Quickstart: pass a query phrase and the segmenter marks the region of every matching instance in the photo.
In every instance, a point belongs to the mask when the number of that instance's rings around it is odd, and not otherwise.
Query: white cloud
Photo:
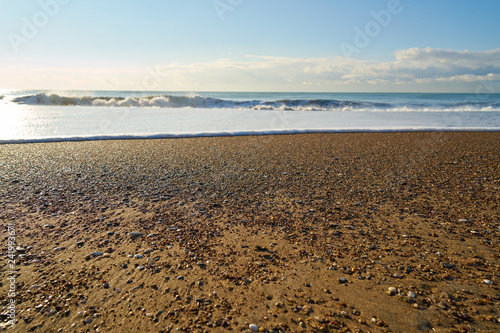
[[[187,82],[191,79],[190,74],[197,73],[196,78],[202,85],[210,81],[224,84],[224,80],[228,80],[248,89],[255,90],[247,87],[260,87],[275,90],[283,90],[287,88],[293,90],[303,88],[305,82],[310,83],[311,88],[315,88],[319,85],[328,86],[329,90],[332,86],[399,86],[409,85],[438,84],[442,83],[459,84],[467,84],[486,80],[491,81],[499,80],[500,72],[500,49],[485,51],[462,51],[412,48],[395,52],[395,60],[390,62],[380,62],[342,58],[294,58],[250,55],[246,61],[236,61],[229,59],[223,59],[210,63],[201,63],[186,65],[166,66],[168,76],[174,77],[181,82]]]
[[[174,63],[143,68],[135,67],[124,68],[120,67],[66,68],[0,68],[4,74],[0,80],[0,87],[54,89],[118,89],[151,90],[174,90],[279,91],[377,91],[411,91],[443,89],[450,91],[468,90],[472,92],[480,81],[500,81],[500,49],[484,51],[464,51],[412,48],[394,52],[394,61],[380,62],[339,57],[333,58],[297,58],[248,55],[245,60],[220,59],[215,61],[188,64]]]

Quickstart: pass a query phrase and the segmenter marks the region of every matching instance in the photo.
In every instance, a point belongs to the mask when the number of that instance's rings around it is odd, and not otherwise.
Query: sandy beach
[[[500,207],[500,132],[419,132],[415,133],[347,133],[150,140],[49,143],[0,146],[0,219],[2,224],[0,297],[2,329],[13,332],[247,332],[498,332],[500,328]],[[8,231],[15,231],[15,269],[9,268]],[[9,325],[9,306],[14,300],[16,325]],[[15,297],[9,297],[14,280]]]

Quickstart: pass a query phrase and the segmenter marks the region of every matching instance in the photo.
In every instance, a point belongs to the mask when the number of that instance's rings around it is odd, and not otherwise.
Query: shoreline
[[[0,139],[0,145],[15,144],[48,143],[71,142],[99,141],[132,140],[148,140],[171,139],[185,139],[196,138],[219,137],[234,137],[259,136],[290,135],[313,134],[330,134],[353,133],[394,133],[447,132],[500,132],[500,128],[496,127],[477,128],[460,127],[456,128],[425,128],[403,129],[302,129],[280,130],[273,130],[230,132],[213,132],[191,133],[177,133],[155,134],[127,134],[87,136],[78,136],[52,137],[25,139]]]
[[[14,220],[16,236],[16,325],[7,331],[60,332],[86,331],[99,332],[135,331],[168,332],[177,330],[195,332],[246,331],[251,323],[268,332],[350,331],[355,332],[405,332],[494,331],[500,328],[499,294],[500,184],[500,132],[432,132],[346,133],[208,137],[149,140],[89,141],[0,145],[0,218],[3,226]],[[1,267],[0,299],[8,300],[7,268]],[[5,237],[0,255],[8,254]],[[2,314],[8,309],[4,300]]]

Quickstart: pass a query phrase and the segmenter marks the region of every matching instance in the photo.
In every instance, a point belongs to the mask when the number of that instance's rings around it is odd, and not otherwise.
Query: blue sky
[[[0,0],[0,88],[33,89],[172,90],[194,91],[215,90],[254,91],[428,91],[472,92],[482,80],[500,83],[500,19],[500,1],[490,0],[467,1],[435,0],[286,0],[168,0],[134,1],[59,0],[19,1]]]

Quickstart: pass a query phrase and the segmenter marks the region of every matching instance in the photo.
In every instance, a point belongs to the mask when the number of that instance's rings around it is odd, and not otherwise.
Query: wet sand
[[[500,330],[499,254],[500,224],[500,133],[461,132],[427,133],[357,133],[235,137],[132,141],[111,141],[6,145],[0,146],[0,218],[2,225],[2,259],[8,259],[7,224],[14,224],[17,243],[15,285],[16,325],[6,330],[14,332],[205,332],[258,330],[281,332],[345,331],[356,332],[492,332]],[[8,327],[9,266],[2,264],[0,292],[2,327]]]

